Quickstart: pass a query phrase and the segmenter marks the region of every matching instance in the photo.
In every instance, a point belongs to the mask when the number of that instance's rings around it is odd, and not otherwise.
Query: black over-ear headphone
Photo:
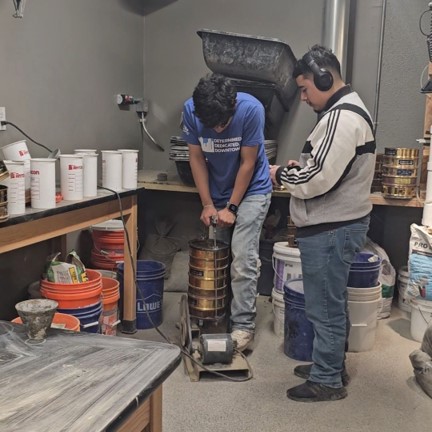
[[[333,76],[328,70],[324,68],[320,68],[316,62],[313,58],[310,53],[306,53],[302,59],[309,67],[312,70],[314,78],[314,83],[318,90],[323,91],[328,91],[332,87],[333,83]]]

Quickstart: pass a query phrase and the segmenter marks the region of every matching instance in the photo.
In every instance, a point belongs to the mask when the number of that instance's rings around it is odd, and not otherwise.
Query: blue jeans
[[[323,384],[330,387],[342,387],[341,376],[345,355],[345,346],[349,331],[349,319],[347,309],[347,284],[350,267],[356,253],[362,250],[366,241],[370,217],[366,216],[362,221],[315,235],[297,239],[301,255],[305,301],[305,312],[314,329],[314,336],[312,357],[313,363],[309,380]]]
[[[270,205],[271,194],[264,195],[252,195],[243,199],[239,206],[236,220],[233,229],[217,229],[216,235],[217,239],[230,243],[232,260],[231,267],[231,286],[232,290],[231,311],[231,330],[238,329],[254,332],[255,326],[259,253],[259,242],[261,230]]]

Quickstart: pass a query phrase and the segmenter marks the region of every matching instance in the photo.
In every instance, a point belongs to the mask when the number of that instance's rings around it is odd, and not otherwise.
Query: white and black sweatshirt
[[[307,140],[299,160],[301,170],[281,166],[276,173],[276,180],[286,188],[291,195],[290,204],[290,215],[297,228],[297,237],[303,237],[358,221],[370,213],[372,206],[369,196],[375,168],[375,151],[376,147],[370,115],[357,93],[352,91],[349,86],[345,86],[332,96]]]

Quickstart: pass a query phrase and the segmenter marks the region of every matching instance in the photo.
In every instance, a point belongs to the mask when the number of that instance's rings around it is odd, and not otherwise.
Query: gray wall
[[[121,110],[115,104],[114,94],[121,92],[140,96],[143,92],[143,41],[142,36],[143,16],[132,8],[134,1],[104,0],[47,0],[27,1],[23,19],[12,18],[13,0],[0,1],[0,106],[6,107],[6,118],[17,125],[33,138],[51,148],[60,148],[63,154],[72,152],[74,148],[93,148],[104,149],[127,148],[140,148],[141,137],[137,114]],[[6,132],[0,132],[0,147],[24,137],[9,125]],[[35,157],[46,157],[46,151],[28,142],[30,153]]]

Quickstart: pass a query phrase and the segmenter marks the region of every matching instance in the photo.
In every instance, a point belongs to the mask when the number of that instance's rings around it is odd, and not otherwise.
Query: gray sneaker
[[[232,339],[234,344],[234,348],[241,352],[248,348],[250,348],[254,339],[254,333],[249,331],[243,330],[233,330],[231,334]]]
[[[295,367],[294,370],[294,374],[297,376],[306,380],[308,380],[311,372],[312,364],[308,364],[304,365],[300,365]],[[344,366],[341,376],[343,386],[345,387],[349,384],[350,380],[350,376],[349,376],[345,367]]]

